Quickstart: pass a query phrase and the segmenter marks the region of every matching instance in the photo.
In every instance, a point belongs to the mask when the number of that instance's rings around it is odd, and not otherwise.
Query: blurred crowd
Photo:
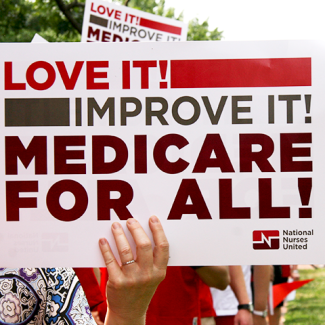
[[[290,279],[299,280],[299,274],[296,266],[284,265],[245,265],[243,266],[203,266],[199,267],[179,266],[167,267],[166,277],[158,287],[149,305],[146,324],[151,325],[179,325],[183,324],[196,325],[280,325],[281,321],[283,301],[278,306],[272,306],[270,302],[270,292],[272,285],[286,282]],[[92,314],[98,325],[103,325],[106,314],[110,312],[106,302],[105,293],[108,276],[106,268],[97,269],[83,268],[76,268],[75,271],[79,278],[89,302]]]

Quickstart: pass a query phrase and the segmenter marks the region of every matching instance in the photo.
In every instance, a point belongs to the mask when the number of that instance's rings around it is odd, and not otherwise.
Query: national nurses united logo
[[[280,245],[280,240],[279,238],[280,234],[278,230],[255,230],[257,231],[253,231],[253,248],[254,250],[258,250],[262,249],[263,250],[270,249],[274,250],[275,249],[279,249]]]

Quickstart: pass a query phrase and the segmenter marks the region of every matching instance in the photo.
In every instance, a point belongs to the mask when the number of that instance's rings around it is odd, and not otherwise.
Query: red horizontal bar
[[[143,18],[140,18],[140,22],[139,24],[140,26],[149,28],[157,30],[174,34],[179,35],[181,35],[182,29],[183,28],[179,27],[162,23]]]
[[[238,87],[276,87],[299,86],[311,86],[311,58],[271,58],[269,59],[243,59],[199,60],[171,60],[171,88],[215,88]]]

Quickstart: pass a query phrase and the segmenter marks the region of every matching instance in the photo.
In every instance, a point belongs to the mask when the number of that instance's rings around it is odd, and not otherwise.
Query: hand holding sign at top
[[[158,218],[154,216],[149,219],[149,225],[153,235],[154,243],[154,249],[152,249],[152,244],[140,225],[134,218],[127,221],[127,226],[137,246],[137,256],[133,255],[130,246],[122,228],[119,223],[113,223],[112,230],[121,260],[122,266],[119,265],[114,257],[109,245],[105,238],[100,240],[100,248],[103,255],[108,272],[109,277],[106,288],[106,294],[109,307],[109,312],[105,323],[108,325],[138,325],[145,324],[145,315],[150,301],[158,285],[164,278],[166,274],[166,269],[169,256],[169,248],[168,243],[160,222]]]

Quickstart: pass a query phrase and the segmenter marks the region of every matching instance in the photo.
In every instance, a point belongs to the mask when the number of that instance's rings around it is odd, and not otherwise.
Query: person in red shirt
[[[192,325],[196,325],[200,324],[201,313],[200,294],[200,289],[203,280],[207,285],[223,289],[229,284],[229,275],[227,266],[207,266],[199,267],[177,266],[167,267],[167,272],[164,281],[159,285],[149,305],[146,316],[146,325],[182,325],[187,324]],[[102,267],[100,286],[102,294],[105,289],[105,284],[107,280],[107,271]],[[90,290],[88,294],[95,294],[94,290]],[[89,284],[85,283],[84,285],[86,289]]]

